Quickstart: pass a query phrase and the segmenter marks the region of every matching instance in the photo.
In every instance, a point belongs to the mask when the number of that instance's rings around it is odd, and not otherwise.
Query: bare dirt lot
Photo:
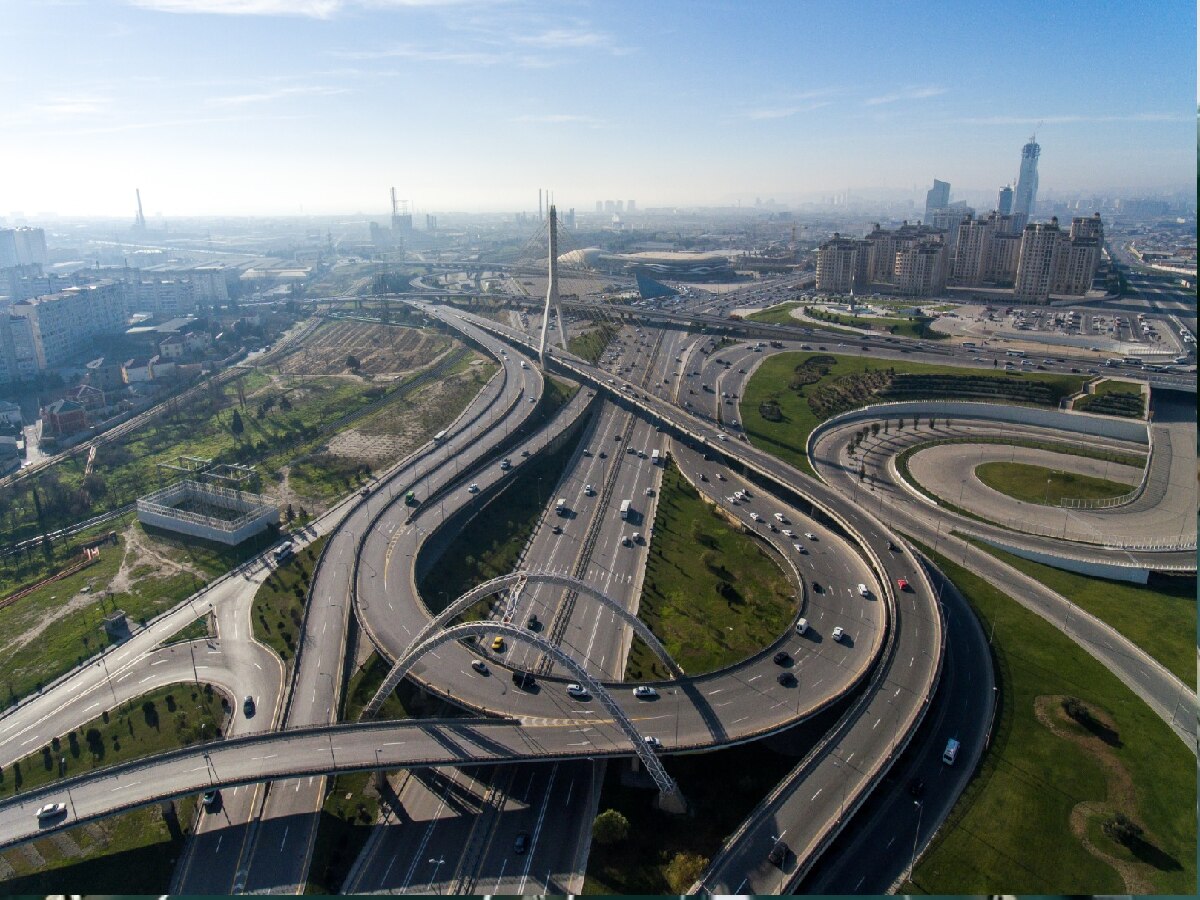
[[[448,337],[411,328],[382,325],[364,322],[331,320],[323,323],[305,343],[303,349],[290,355],[280,366],[281,374],[309,376],[351,374],[346,362],[350,355],[359,361],[357,373],[366,376],[376,376],[384,380],[404,374],[418,367],[449,347],[451,343]]]

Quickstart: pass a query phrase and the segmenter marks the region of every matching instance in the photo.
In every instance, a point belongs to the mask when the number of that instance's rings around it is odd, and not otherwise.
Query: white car
[[[774,514],[774,518],[781,523],[785,523],[787,521],[782,513],[777,512]]]
[[[660,741],[656,737],[648,735],[643,738],[645,744],[648,747],[655,750],[661,749],[662,746]]]
[[[803,555],[807,555],[808,553],[807,549],[800,543],[793,544],[794,548],[799,554]]]
[[[472,494],[478,493],[480,489],[478,483],[471,483],[468,488],[468,492]]]
[[[587,698],[590,696],[588,692],[584,687],[577,683],[569,683],[566,690],[569,695],[574,698],[581,699]]]
[[[833,629],[831,636],[832,640],[839,643],[843,638],[845,634],[844,629],[840,626],[838,626]]]
[[[727,479],[719,472],[717,472],[715,476],[719,481],[724,481]]]
[[[719,434],[717,439],[723,442],[727,441],[727,437],[723,434]]]
[[[472,661],[471,666],[478,673],[486,675],[489,671],[485,662],[481,660],[477,659]]]
[[[586,496],[593,496],[595,492],[593,486],[590,484],[586,484],[584,488],[584,492]]]
[[[781,532],[783,535],[790,538],[795,536],[793,531],[787,528],[783,528]]]
[[[652,699],[658,697],[658,693],[655,688],[645,685],[640,685],[635,688],[633,693],[636,698],[641,699]]]
[[[36,814],[36,818],[43,821],[56,817],[66,812],[66,805],[61,802],[56,803],[48,803],[37,810]]]
[[[750,512],[750,518],[756,522],[761,520],[761,516],[755,512]]]
[[[805,537],[810,540],[815,541],[817,540],[817,536],[811,532],[805,532]]]

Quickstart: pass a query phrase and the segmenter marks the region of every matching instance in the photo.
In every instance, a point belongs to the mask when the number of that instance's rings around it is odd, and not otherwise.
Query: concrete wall
[[[978,539],[1022,558],[1052,566],[1056,568],[1111,580],[1126,581],[1138,584],[1147,584],[1149,573],[1148,569],[1087,560],[1074,559],[1036,551],[999,541],[980,534],[974,534]]]
[[[963,401],[920,400],[878,404],[840,414],[823,423],[810,434],[807,448],[810,454],[815,438],[829,428],[856,421],[879,421],[885,417],[918,416],[927,419],[931,414],[939,419],[984,419],[1053,429],[1061,431],[1101,436],[1149,445],[1149,429],[1145,421],[1045,408]]]
[[[272,508],[264,509],[263,513],[236,530],[231,531],[161,513],[151,509],[138,507],[138,519],[142,524],[154,526],[169,531],[203,539],[230,546],[235,546],[248,538],[267,530],[270,526],[278,524],[279,516],[278,509]]]

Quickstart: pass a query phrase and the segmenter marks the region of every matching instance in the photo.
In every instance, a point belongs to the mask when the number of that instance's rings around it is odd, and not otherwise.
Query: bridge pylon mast
[[[561,348],[567,350],[567,341],[565,337],[564,319],[559,301],[558,288],[558,246],[556,206],[550,204],[548,229],[549,239],[548,284],[538,351],[539,361],[544,369],[544,360],[549,319],[552,304],[557,317]]]

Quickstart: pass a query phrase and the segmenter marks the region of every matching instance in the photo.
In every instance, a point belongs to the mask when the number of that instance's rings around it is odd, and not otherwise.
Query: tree
[[[593,837],[599,844],[608,845],[625,840],[629,833],[629,823],[626,817],[618,811],[613,809],[608,809],[598,815],[594,821],[592,828]]]
[[[361,364],[357,357],[350,353],[346,358],[345,363],[346,367],[353,370],[356,370],[360,368]]]
[[[232,415],[231,426],[231,432],[236,436],[240,436],[244,431],[244,425],[241,417],[239,411],[235,409]]]
[[[871,424],[871,431],[872,437],[877,437],[880,430],[880,425],[877,421]]]
[[[1114,841],[1128,847],[1133,845],[1142,839],[1144,831],[1139,825],[1120,812],[1103,822],[1102,828],[1105,834]]]
[[[675,854],[665,869],[666,878],[673,893],[682,895],[686,893],[691,886],[697,882],[709,863],[708,859],[694,853],[680,852]]]

